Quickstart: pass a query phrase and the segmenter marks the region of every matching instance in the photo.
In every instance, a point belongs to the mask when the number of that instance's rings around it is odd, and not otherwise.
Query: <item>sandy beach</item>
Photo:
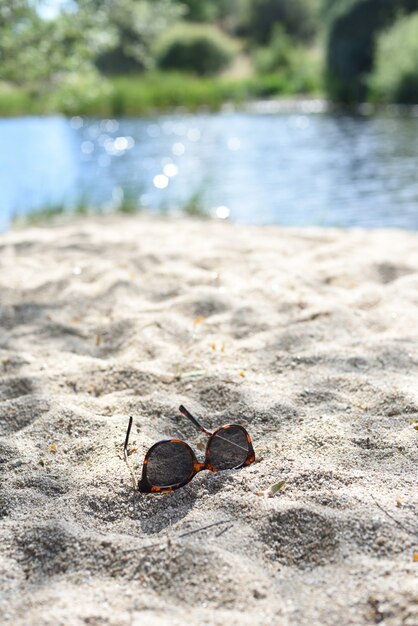
[[[393,231],[257,228],[210,221],[112,216],[11,232],[0,237],[0,620],[1,626],[158,626],[162,625],[255,626],[360,626],[372,624],[415,626],[418,622],[418,233]],[[165,495],[134,495],[122,450],[129,415],[134,417],[130,457],[139,475],[145,451],[157,440],[174,437],[187,440],[201,456],[206,440],[177,410],[182,402],[210,429],[229,422],[244,424],[252,438],[258,460],[248,468],[217,473],[200,472],[188,486]],[[282,490],[269,498],[270,485],[285,480]]]

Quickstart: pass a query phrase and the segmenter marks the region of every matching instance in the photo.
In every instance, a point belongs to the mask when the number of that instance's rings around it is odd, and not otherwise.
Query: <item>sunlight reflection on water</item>
[[[418,227],[418,180],[416,174],[418,158],[418,119],[413,117],[354,117],[325,114],[307,114],[298,112],[275,115],[241,113],[164,116],[152,119],[139,118],[112,120],[55,117],[0,120],[0,182],[1,188],[0,229],[6,228],[13,214],[22,214],[50,206],[64,205],[70,209],[82,200],[89,205],[110,210],[125,197],[152,210],[178,210],[192,200],[219,217],[245,223],[298,225],[381,226]]]

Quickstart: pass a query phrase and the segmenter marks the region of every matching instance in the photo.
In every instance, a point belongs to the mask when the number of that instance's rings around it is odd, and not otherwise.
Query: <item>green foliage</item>
[[[125,72],[130,69],[135,71],[153,66],[152,45],[156,38],[182,15],[184,10],[181,5],[171,0],[77,0],[76,10],[70,5],[53,20],[43,20],[35,9],[36,2],[32,0],[0,0],[0,79],[18,84],[56,83],[66,74],[94,74],[96,63],[102,70]]]
[[[313,74],[314,65],[310,56],[292,38],[306,37],[306,22],[300,7],[309,8],[307,15],[313,15],[312,9],[319,0],[251,0],[161,0],[68,0],[59,15],[51,20],[42,19],[36,9],[43,0],[0,0],[0,115],[60,112],[70,115],[111,115],[138,114],[180,106],[194,109],[204,106],[217,110],[226,99],[240,104],[246,99],[273,95],[317,91],[319,82]],[[243,57],[252,43],[262,36],[250,23],[258,7],[270,34],[274,23],[282,25],[281,35],[276,35],[254,56],[260,75],[241,79],[211,79],[210,76],[224,70],[239,48]],[[243,63],[230,71],[245,76],[249,63],[243,58]],[[188,9],[187,19],[216,21],[216,25],[193,22],[179,22]],[[246,35],[247,41],[236,42],[227,33]],[[157,59],[160,67],[171,69],[167,72],[155,71]]]
[[[231,33],[240,33],[244,32],[249,22],[250,5],[253,0],[180,0],[186,9],[184,17],[187,21],[204,22],[215,22],[220,23],[225,31]]]
[[[42,20],[29,0],[18,0],[12,3],[7,0],[0,0],[0,79],[23,85],[30,83],[35,84],[51,82],[66,73],[83,72],[92,72],[94,59],[109,42],[108,36],[94,29],[89,16],[81,13],[62,13],[55,21]]]
[[[111,213],[116,213],[132,215],[140,212],[142,209],[139,199],[130,191],[119,187],[120,197],[117,201],[112,203],[105,207],[91,207],[86,196],[80,195],[76,202],[72,206],[62,201],[55,202],[47,204],[29,213],[21,215],[16,213],[12,221],[15,228],[31,226],[44,226],[55,220],[65,221],[71,216],[75,216],[80,217],[84,216]]]
[[[107,106],[106,101],[110,98],[112,90],[108,81],[103,79],[96,73],[91,72],[82,74],[77,73],[64,75],[57,86],[42,90],[37,95],[37,99],[38,103],[42,103],[42,112],[52,113],[56,112],[60,112],[64,114],[71,115],[76,111],[80,114],[85,115],[106,115]]]
[[[149,72],[143,76],[133,77],[116,77],[111,81],[112,93],[110,102],[111,108],[109,115],[132,115],[150,113],[156,110],[165,110],[175,107],[186,107],[191,110],[195,110],[201,107],[205,106],[215,110],[220,108],[230,92],[224,82],[210,78],[201,78],[191,75],[186,75],[175,72],[162,73],[158,72]]]
[[[291,37],[285,33],[281,26],[276,25],[270,44],[257,50],[254,59],[256,68],[259,73],[270,75],[277,73],[282,79],[287,91],[291,93],[313,93],[321,91],[321,78],[322,74],[321,59],[315,50],[308,49],[299,44],[295,44]]]
[[[47,224],[53,220],[64,215],[66,211],[66,207],[60,204],[54,205],[53,204],[44,207],[27,215],[21,216],[16,215],[12,220],[14,228],[33,226],[41,226]]]
[[[220,6],[218,18],[220,23],[225,31],[232,34],[236,34],[242,36],[247,36],[249,32],[250,18],[252,0],[222,0]]]
[[[98,85],[93,86],[94,98],[86,94],[89,88],[82,77],[72,77],[64,85],[60,84],[46,94],[30,92],[20,88],[11,90],[0,88],[0,115],[38,114],[64,112],[68,115],[99,116],[107,117],[145,115],[180,107],[192,111],[202,109],[219,110],[225,102],[231,102],[239,106],[249,100],[281,95],[304,94],[318,94],[320,87],[318,77],[310,72],[300,72],[294,75],[284,72],[277,71],[271,74],[262,75],[241,79],[202,77],[174,72],[156,72],[152,71],[136,76],[123,76],[111,78]]]
[[[373,65],[374,59],[375,40],[379,32],[393,21],[400,12],[409,12],[418,10],[418,0],[326,0],[324,8],[328,18],[329,26],[326,57],[327,75],[327,87],[328,93],[333,100],[345,103],[355,103],[367,99],[368,77]]]
[[[171,0],[79,0],[79,5],[83,12],[90,15],[96,15],[96,19],[100,21],[105,31],[113,34],[113,43],[97,58],[97,65],[102,71],[112,74],[122,74],[154,67],[154,56],[152,50],[155,40],[181,17],[185,10],[183,6]]]
[[[235,55],[235,46],[232,40],[214,26],[183,23],[176,26],[164,34],[156,44],[155,52],[159,67],[165,69],[175,69],[192,72],[201,75],[209,75],[217,73],[229,65]]]
[[[204,198],[204,185],[201,185],[198,189],[193,192],[186,200],[183,205],[182,210],[184,214],[190,217],[199,218],[209,218],[210,214],[208,210],[205,205]]]
[[[375,67],[370,82],[372,99],[380,101],[407,104],[418,104],[418,12],[410,17],[405,17],[397,21],[394,26],[380,35],[377,41]]]
[[[185,18],[191,21],[206,22],[215,20],[218,16],[222,0],[203,1],[201,0],[182,0],[182,3],[186,8]]]
[[[286,33],[298,39],[306,41],[311,40],[317,29],[317,24],[315,18],[316,0],[252,0],[250,8],[250,20],[249,33],[255,41],[265,44],[270,40],[273,33],[274,28],[278,23],[282,26]]]
[[[288,68],[292,65],[292,53],[294,49],[294,43],[290,37],[286,33],[281,25],[275,25],[271,39],[268,46],[257,48],[254,58],[257,71],[264,74],[273,72],[279,69]]]
[[[24,90],[20,88],[13,87],[4,83],[3,85],[0,85],[0,117],[10,116],[24,115],[32,112],[32,104],[30,94]]]
[[[311,77],[301,76],[289,78],[278,72],[261,76],[255,76],[242,80],[206,77],[200,78],[193,75],[181,74],[177,72],[169,73],[150,72],[142,76],[136,77],[116,77],[111,81],[112,93],[108,101],[109,109],[108,116],[124,115],[135,115],[170,109],[174,107],[185,107],[189,110],[196,110],[203,107],[215,110],[221,108],[224,102],[228,101],[239,104],[251,99],[263,98],[275,95],[288,95],[294,93],[318,93],[318,80]]]

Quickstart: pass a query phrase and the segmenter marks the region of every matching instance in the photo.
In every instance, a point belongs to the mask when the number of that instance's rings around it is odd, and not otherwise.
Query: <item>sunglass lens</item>
[[[209,450],[210,458],[210,462],[213,467],[218,470],[232,469],[242,466],[246,460],[248,455],[249,449],[246,432],[240,426],[230,426],[221,429],[212,437]]]
[[[193,472],[194,462],[191,449],[185,444],[178,442],[162,442],[155,446],[148,457],[146,469],[148,482],[153,486],[158,487],[170,487],[181,483],[187,480]]]

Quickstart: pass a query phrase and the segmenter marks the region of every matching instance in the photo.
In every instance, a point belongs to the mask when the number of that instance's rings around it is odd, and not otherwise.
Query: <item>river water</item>
[[[418,228],[418,116],[356,116],[290,113],[272,114],[240,113],[218,113],[214,114],[166,115],[152,118],[92,119],[53,117],[32,117],[0,120],[0,230],[6,230],[13,216],[61,205],[71,210],[82,203],[111,212],[126,201],[140,205],[144,210],[170,212],[193,206],[240,223],[293,225],[297,226],[382,227]]]

